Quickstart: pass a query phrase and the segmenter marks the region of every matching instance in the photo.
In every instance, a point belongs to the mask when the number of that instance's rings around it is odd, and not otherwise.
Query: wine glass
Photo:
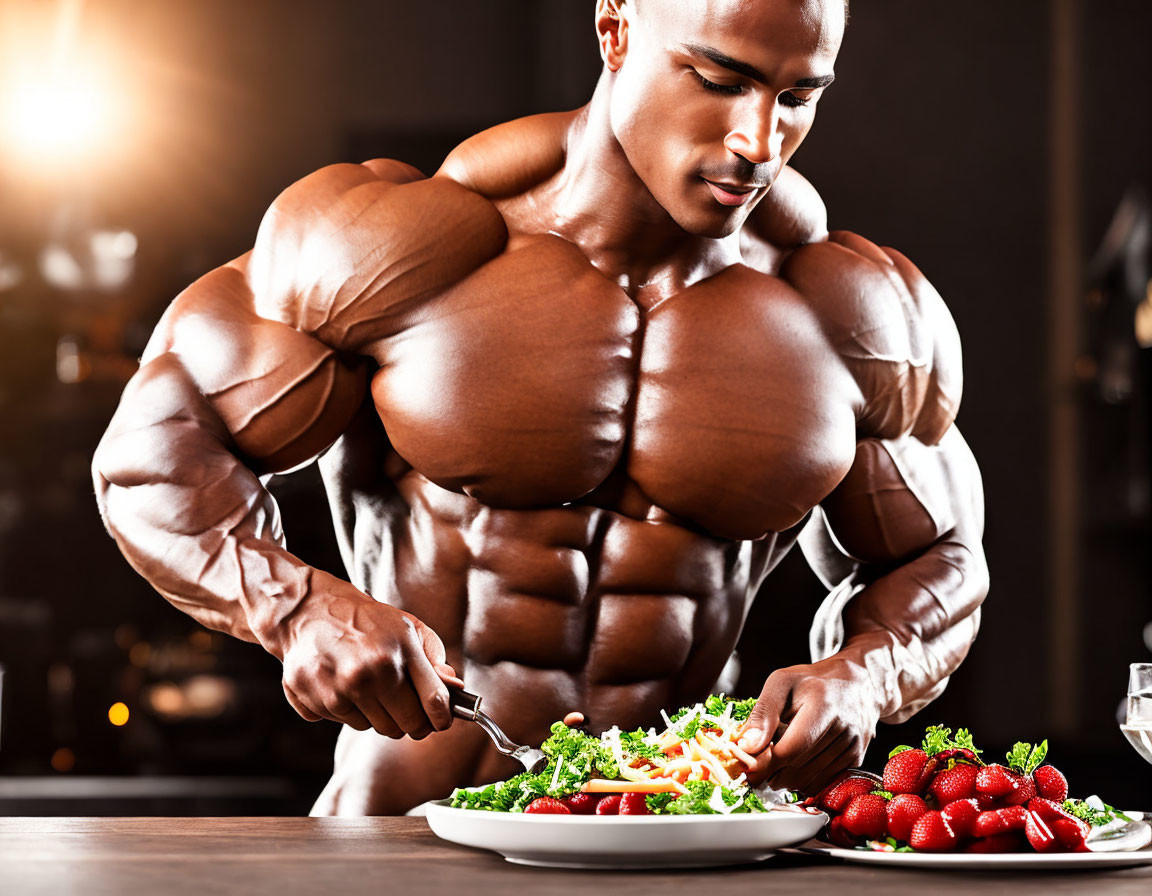
[[[1126,723],[1121,725],[1121,730],[1138,753],[1148,762],[1152,764],[1152,663],[1135,663],[1130,665],[1129,683],[1127,695]]]

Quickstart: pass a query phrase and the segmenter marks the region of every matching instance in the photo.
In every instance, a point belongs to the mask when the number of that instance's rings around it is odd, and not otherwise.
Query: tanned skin
[[[754,777],[810,791],[862,758],[878,721],[902,721],[939,694],[973,642],[986,589],[980,473],[953,422],[961,393],[959,339],[942,299],[904,256],[846,232],[829,233],[817,192],[787,164],[805,136],[832,74],[845,23],[841,0],[645,0],[639,5],[600,0],[595,17],[605,69],[590,103],[577,111],[512,121],[465,141],[431,179],[394,160],[330,166],[291,186],[270,208],[250,253],[202,277],[175,300],[160,323],[93,462],[103,519],[128,559],[168,600],[207,626],[260,644],[283,662],[285,696],[304,719],[343,722],[333,778],[315,812],[385,815],[515,771],[475,726],[451,723],[445,682],[463,679],[516,741],[539,744],[551,722],[578,708],[593,729],[654,724],[660,710],[699,700],[718,683],[759,585],[797,540],[831,591],[814,624],[814,663],[776,670],[767,680],[742,742],[759,760]],[[260,478],[319,459],[350,582],[308,566],[287,550],[276,506]]]

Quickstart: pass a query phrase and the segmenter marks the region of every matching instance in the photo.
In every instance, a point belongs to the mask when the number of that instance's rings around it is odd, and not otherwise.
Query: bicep
[[[817,572],[828,579],[840,580],[845,558],[868,565],[891,566],[905,562],[949,536],[967,543],[978,543],[983,531],[983,497],[979,471],[972,453],[956,427],[951,426],[937,444],[926,444],[910,434],[896,439],[862,439],[858,444],[855,460],[847,476],[821,504],[822,513],[805,532],[805,554]]]
[[[204,276],[176,299],[162,320],[145,355],[139,378],[168,380],[170,394],[185,393],[184,413],[193,402],[202,404],[200,414],[217,422],[231,448],[256,472],[280,472],[310,461],[336,440],[363,400],[367,383],[363,366],[293,327],[257,316],[243,264],[227,265]],[[131,414],[138,389],[125,392],[123,412]],[[137,408],[139,415],[150,416],[153,404]]]

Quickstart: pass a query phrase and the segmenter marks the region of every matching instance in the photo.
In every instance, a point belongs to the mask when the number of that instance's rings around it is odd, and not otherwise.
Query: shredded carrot
[[[677,782],[668,778],[654,778],[648,781],[641,782],[601,779],[591,779],[581,787],[581,792],[596,793],[645,793],[678,792],[682,789],[677,786]]]

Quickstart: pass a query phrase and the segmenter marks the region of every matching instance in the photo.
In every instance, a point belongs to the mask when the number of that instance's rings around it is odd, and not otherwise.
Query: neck
[[[653,196],[633,168],[612,129],[610,118],[611,71],[604,71],[590,103],[573,120],[567,136],[565,165],[555,185],[553,232],[579,245],[595,266],[631,294],[650,289],[663,297],[739,259],[738,239],[718,240],[696,236],[682,229]]]

